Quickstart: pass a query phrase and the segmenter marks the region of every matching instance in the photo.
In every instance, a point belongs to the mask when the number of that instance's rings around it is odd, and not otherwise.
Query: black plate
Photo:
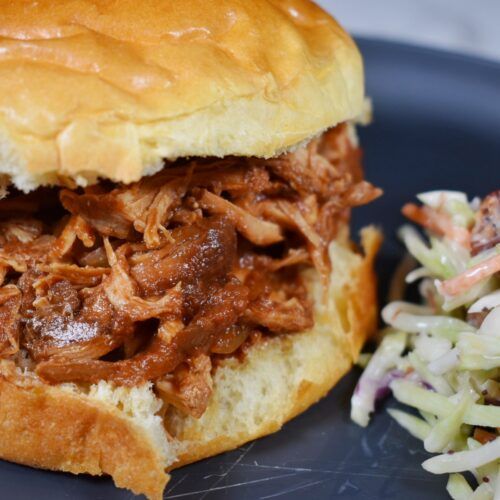
[[[359,43],[366,60],[368,91],[375,103],[375,123],[360,133],[366,156],[367,177],[385,190],[386,196],[367,208],[357,210],[355,226],[373,222],[383,227],[387,237],[379,264],[383,293],[387,279],[402,250],[394,237],[394,231],[402,223],[399,208],[419,191],[442,188],[457,189],[480,195],[500,185],[500,65],[468,57],[392,43],[361,39]],[[233,451],[174,472],[167,493],[167,498],[200,499],[299,499],[303,498],[398,499],[447,498],[444,490],[446,478],[425,473],[419,465],[427,456],[420,443],[397,426],[382,409],[367,429],[362,429],[349,422],[349,400],[358,373],[352,373],[337,386],[328,397],[284,427],[282,431]],[[131,494],[114,488],[109,479],[73,476],[34,470],[0,461],[0,481],[2,485],[2,498],[73,499],[131,499]]]

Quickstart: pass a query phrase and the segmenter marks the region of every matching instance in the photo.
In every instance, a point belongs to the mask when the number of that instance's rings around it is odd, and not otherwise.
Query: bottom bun
[[[208,408],[199,420],[187,416],[170,407],[164,412],[150,384],[137,388],[113,387],[105,381],[86,389],[70,384],[50,386],[40,381],[35,375],[23,372],[8,361],[0,362],[0,458],[36,467],[75,473],[110,474],[116,485],[159,500],[169,477],[165,471],[239,446],[249,441],[279,430],[284,423],[303,411],[326,394],[351,367],[369,333],[375,329],[377,314],[375,277],[372,263],[382,240],[380,234],[373,227],[361,231],[364,256],[354,251],[346,236],[330,245],[330,256],[333,267],[332,279],[326,294],[314,270],[307,271],[304,276],[316,303],[314,328],[306,332],[271,337],[251,347],[243,360],[228,358],[219,364],[214,375],[214,391]]]
[[[237,447],[249,441],[277,431],[284,423],[305,410],[324,396],[351,367],[367,337],[375,329],[377,315],[376,284],[373,262],[381,241],[380,234],[371,227],[362,232],[363,257],[344,244],[337,241],[330,245],[330,256],[333,267],[332,279],[326,297],[316,271],[308,271],[305,276],[316,305],[314,329],[306,332],[272,337],[250,348],[243,362],[233,357],[224,361],[214,374],[214,390],[210,404],[201,418],[197,419],[181,413],[172,406],[166,413],[165,422],[168,433],[181,443],[178,460],[172,469]]]
[[[165,471],[165,466],[175,460],[175,455],[168,456],[165,450],[166,437],[161,425],[161,419],[156,417],[160,423],[159,434],[150,425],[148,421],[129,414],[122,408],[80,392],[71,387],[49,386],[29,375],[20,374],[12,365],[2,363],[0,380],[0,458],[38,468],[64,471],[76,474],[87,473],[94,475],[110,474],[117,486],[130,489],[138,494],[144,494],[151,499],[161,499],[169,477]],[[143,394],[144,400],[150,399],[149,394]]]

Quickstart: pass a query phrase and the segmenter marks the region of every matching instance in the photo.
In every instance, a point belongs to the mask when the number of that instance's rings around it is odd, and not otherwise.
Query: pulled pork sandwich
[[[370,202],[381,193],[363,178],[353,121],[364,112],[362,61],[354,43],[332,18],[308,0],[262,0],[26,1],[0,2],[0,172],[3,186],[0,211],[0,457],[41,468],[112,476],[117,485],[160,499],[169,475],[164,471],[220,452],[274,431],[323,396],[351,366],[377,317],[372,262],[381,238],[374,229],[363,230],[361,252],[348,239],[350,208]]]

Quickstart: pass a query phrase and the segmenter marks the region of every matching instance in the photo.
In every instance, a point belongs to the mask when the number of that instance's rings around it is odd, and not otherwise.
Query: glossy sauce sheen
[[[331,271],[327,247],[348,219],[351,207],[368,202],[381,192],[362,179],[359,149],[351,142],[347,125],[341,125],[296,151],[267,161],[254,158],[197,159],[167,164],[161,172],[131,185],[102,184],[82,190],[55,190],[48,194],[42,191],[29,195],[15,194],[0,202],[0,279],[0,317],[5,319],[0,331],[0,356],[22,362],[48,382],[97,383],[100,379],[131,387],[152,380],[167,400],[199,417],[204,411],[211,391],[210,368],[219,356],[244,356],[245,346],[269,335],[296,334],[314,326],[312,302],[301,279],[301,270],[314,266],[327,284]],[[47,210],[46,199],[60,200]],[[189,390],[190,386],[200,388],[199,392]],[[204,395],[195,401],[192,394]]]

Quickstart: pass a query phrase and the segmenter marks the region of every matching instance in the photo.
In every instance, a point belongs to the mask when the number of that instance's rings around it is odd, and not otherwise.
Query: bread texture
[[[165,161],[181,157],[238,155],[264,157],[275,156],[337,124],[354,118],[362,113],[364,97],[362,60],[354,42],[331,17],[309,0],[155,0],[63,0],[15,1],[0,0],[0,185],[11,182],[24,192],[45,184],[86,185],[102,178],[129,183],[161,169]]]
[[[130,489],[138,494],[143,494],[152,499],[160,499],[169,476],[165,472],[165,465],[175,460],[175,446],[169,446],[160,418],[154,415],[157,401],[153,394],[143,387],[136,396],[129,391],[125,399],[103,399],[97,394],[99,387],[87,394],[71,387],[51,386],[42,383],[33,376],[22,374],[5,362],[0,367],[0,457],[7,460],[40,468],[70,472],[75,474],[86,473],[94,475],[110,474],[117,486]],[[141,407],[152,402],[152,406],[141,415]],[[123,407],[123,401],[128,401],[129,408]]]
[[[7,361],[0,364],[0,458],[36,467],[77,473],[110,474],[117,485],[145,495],[152,499],[160,499],[168,477],[165,471],[236,447],[248,441],[276,431],[288,420],[300,413],[326,394],[331,388],[351,367],[367,337],[376,327],[376,282],[372,264],[381,241],[380,233],[371,227],[362,232],[363,254],[355,251],[345,234],[330,245],[330,257],[334,266],[332,278],[326,296],[315,271],[309,270],[305,277],[316,302],[315,327],[310,331],[273,337],[251,347],[243,360],[230,358],[223,361],[214,374],[214,390],[210,404],[204,415],[198,421],[170,408],[163,408],[149,385],[138,388],[114,387],[104,381],[87,389],[70,384],[50,386],[41,382],[35,375],[22,372]]]

